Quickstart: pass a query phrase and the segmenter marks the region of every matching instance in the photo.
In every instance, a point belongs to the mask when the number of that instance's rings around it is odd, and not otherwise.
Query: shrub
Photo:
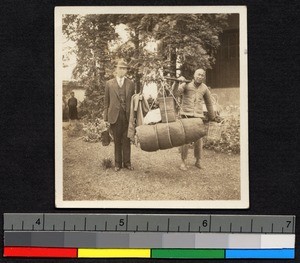
[[[72,122],[74,123],[70,123],[65,129],[67,130],[67,133],[68,137],[78,137],[82,136],[83,130],[83,125],[81,123],[77,122]]]
[[[110,158],[103,158],[101,163],[102,167],[104,170],[108,169],[112,167],[112,159]]]
[[[83,140],[87,142],[97,142],[101,141],[101,136],[102,132],[108,129],[108,128],[104,121],[99,118],[96,118],[94,122],[89,122],[86,124],[84,124],[83,130],[85,134],[83,137]]]
[[[240,116],[235,114],[232,114],[227,116],[224,120],[223,129],[220,140],[207,140],[205,136],[204,139],[204,148],[214,150],[217,152],[227,153],[228,154],[239,154],[240,152]]]

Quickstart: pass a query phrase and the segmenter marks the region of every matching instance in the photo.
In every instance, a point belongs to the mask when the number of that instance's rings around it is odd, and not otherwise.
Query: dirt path
[[[180,159],[178,148],[174,148],[150,153],[143,151],[139,148],[132,146],[132,163],[135,168],[134,172],[123,169],[117,173],[112,169],[104,170],[101,165],[102,158],[110,157],[113,161],[113,142],[110,146],[104,147],[99,143],[88,143],[76,138],[68,137],[64,130],[63,187],[63,198],[65,201],[94,200],[235,200],[240,199],[240,170],[239,155],[230,156],[205,150],[204,154],[203,163],[205,170],[199,170],[194,165],[193,151],[190,149],[188,161],[189,171],[179,171]]]

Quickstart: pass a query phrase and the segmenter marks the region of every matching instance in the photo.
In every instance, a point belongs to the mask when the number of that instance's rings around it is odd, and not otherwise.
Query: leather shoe
[[[134,170],[134,168],[130,165],[126,165],[128,166],[124,166],[124,168],[130,170]]]
[[[120,171],[120,167],[116,167],[114,168],[115,172],[116,172]]]
[[[198,169],[204,169],[202,170],[206,169],[199,163],[201,162],[196,162],[195,165]]]

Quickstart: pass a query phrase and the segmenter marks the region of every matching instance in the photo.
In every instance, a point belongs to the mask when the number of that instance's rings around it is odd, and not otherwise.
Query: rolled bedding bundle
[[[149,152],[177,147],[186,144],[196,141],[207,134],[207,130],[201,118],[188,118],[186,119],[181,119],[174,122],[166,123],[158,123],[154,125],[141,125],[136,128],[136,132],[141,149]]]

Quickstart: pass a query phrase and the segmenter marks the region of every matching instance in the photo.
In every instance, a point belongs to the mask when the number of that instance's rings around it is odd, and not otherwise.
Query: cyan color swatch
[[[248,249],[240,249],[232,250],[229,249],[225,250],[225,258],[228,259],[280,259],[293,259],[295,256],[295,250],[293,249],[252,249],[254,250]]]

